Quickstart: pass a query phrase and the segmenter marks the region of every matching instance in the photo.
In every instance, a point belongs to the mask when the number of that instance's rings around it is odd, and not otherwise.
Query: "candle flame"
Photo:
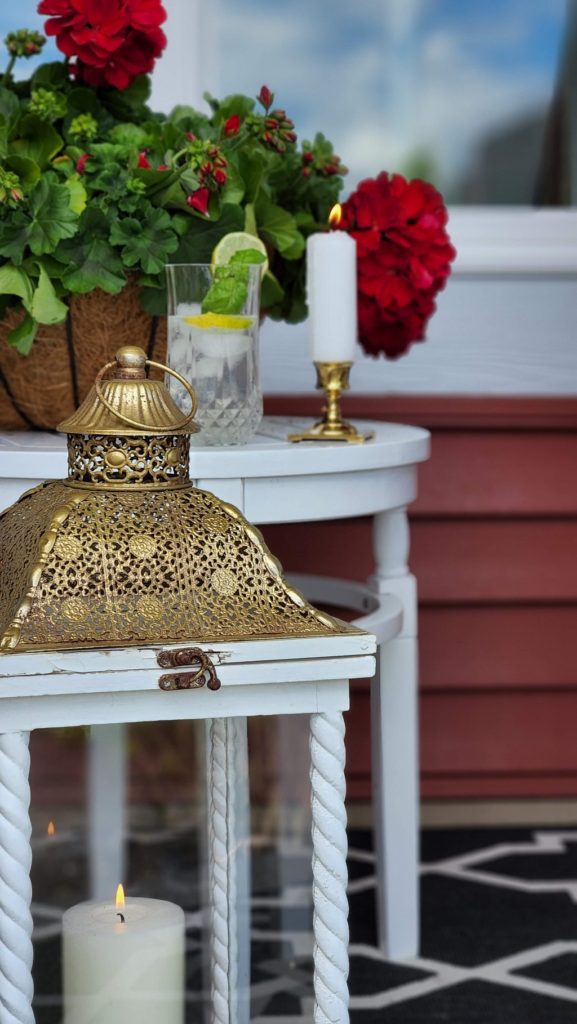
[[[52,820],[48,823],[47,830],[47,835],[50,837],[54,836],[55,832],[55,826]]]
[[[125,907],[125,895],[123,886],[120,884],[117,889],[116,894],[116,905],[117,909],[121,909]]]
[[[334,205],[329,214],[328,221],[331,227],[336,227],[339,225],[342,218],[342,205],[338,203]]]

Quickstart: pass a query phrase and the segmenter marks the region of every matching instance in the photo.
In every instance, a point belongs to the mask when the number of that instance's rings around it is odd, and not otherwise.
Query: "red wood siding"
[[[480,797],[577,796],[577,521],[577,401],[572,399],[451,398],[423,397],[392,398],[368,396],[349,399],[346,412],[349,416],[412,422],[432,430],[432,459],[420,469],[419,496],[412,510],[411,566],[419,580],[421,647],[421,751],[423,796],[439,798]],[[310,571],[363,579],[371,572],[372,558],[369,520],[266,527],[266,538],[288,571]],[[367,799],[370,789],[369,710],[368,683],[355,685],[348,727],[349,795]],[[316,415],[318,398],[281,396],[268,400],[268,413]]]

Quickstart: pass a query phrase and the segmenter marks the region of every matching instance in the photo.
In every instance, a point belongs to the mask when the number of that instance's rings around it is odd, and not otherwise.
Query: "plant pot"
[[[71,298],[69,316],[65,322],[51,326],[40,325],[30,356],[22,356],[5,342],[7,334],[22,318],[21,312],[9,311],[0,324],[0,430],[55,429],[58,423],[73,413],[88,392],[99,369],[110,360],[120,346],[130,344],[141,345],[151,359],[164,362],[166,355],[166,318],[150,316],[141,308],[138,297],[138,286],[131,280],[119,295],[111,295],[98,290]]]

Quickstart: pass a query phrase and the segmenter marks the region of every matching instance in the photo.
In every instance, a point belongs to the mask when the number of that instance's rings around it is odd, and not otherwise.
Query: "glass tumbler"
[[[263,409],[260,385],[258,347],[260,289],[262,267],[256,264],[239,264],[223,268],[212,268],[207,264],[173,264],[167,266],[168,310],[168,337],[167,364],[191,382],[197,394],[198,410],[195,419],[201,428],[200,432],[191,436],[191,445],[244,445],[255,432],[261,420]],[[182,389],[167,378],[167,384],[176,403],[182,408],[185,401]]]

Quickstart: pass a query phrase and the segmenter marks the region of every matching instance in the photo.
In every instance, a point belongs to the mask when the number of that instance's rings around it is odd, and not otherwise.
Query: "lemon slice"
[[[264,261],[260,264],[262,277],[268,269],[269,265],[266,247],[260,238],[243,231],[229,233],[222,237],[213,250],[211,258],[211,267],[213,271],[215,267],[228,265],[232,257],[241,250],[252,249],[257,251],[264,256]]]
[[[252,319],[247,317],[237,316],[208,312],[206,313],[190,316],[184,316],[183,318],[186,323],[205,329],[214,328],[232,330],[247,330],[253,323]]]

